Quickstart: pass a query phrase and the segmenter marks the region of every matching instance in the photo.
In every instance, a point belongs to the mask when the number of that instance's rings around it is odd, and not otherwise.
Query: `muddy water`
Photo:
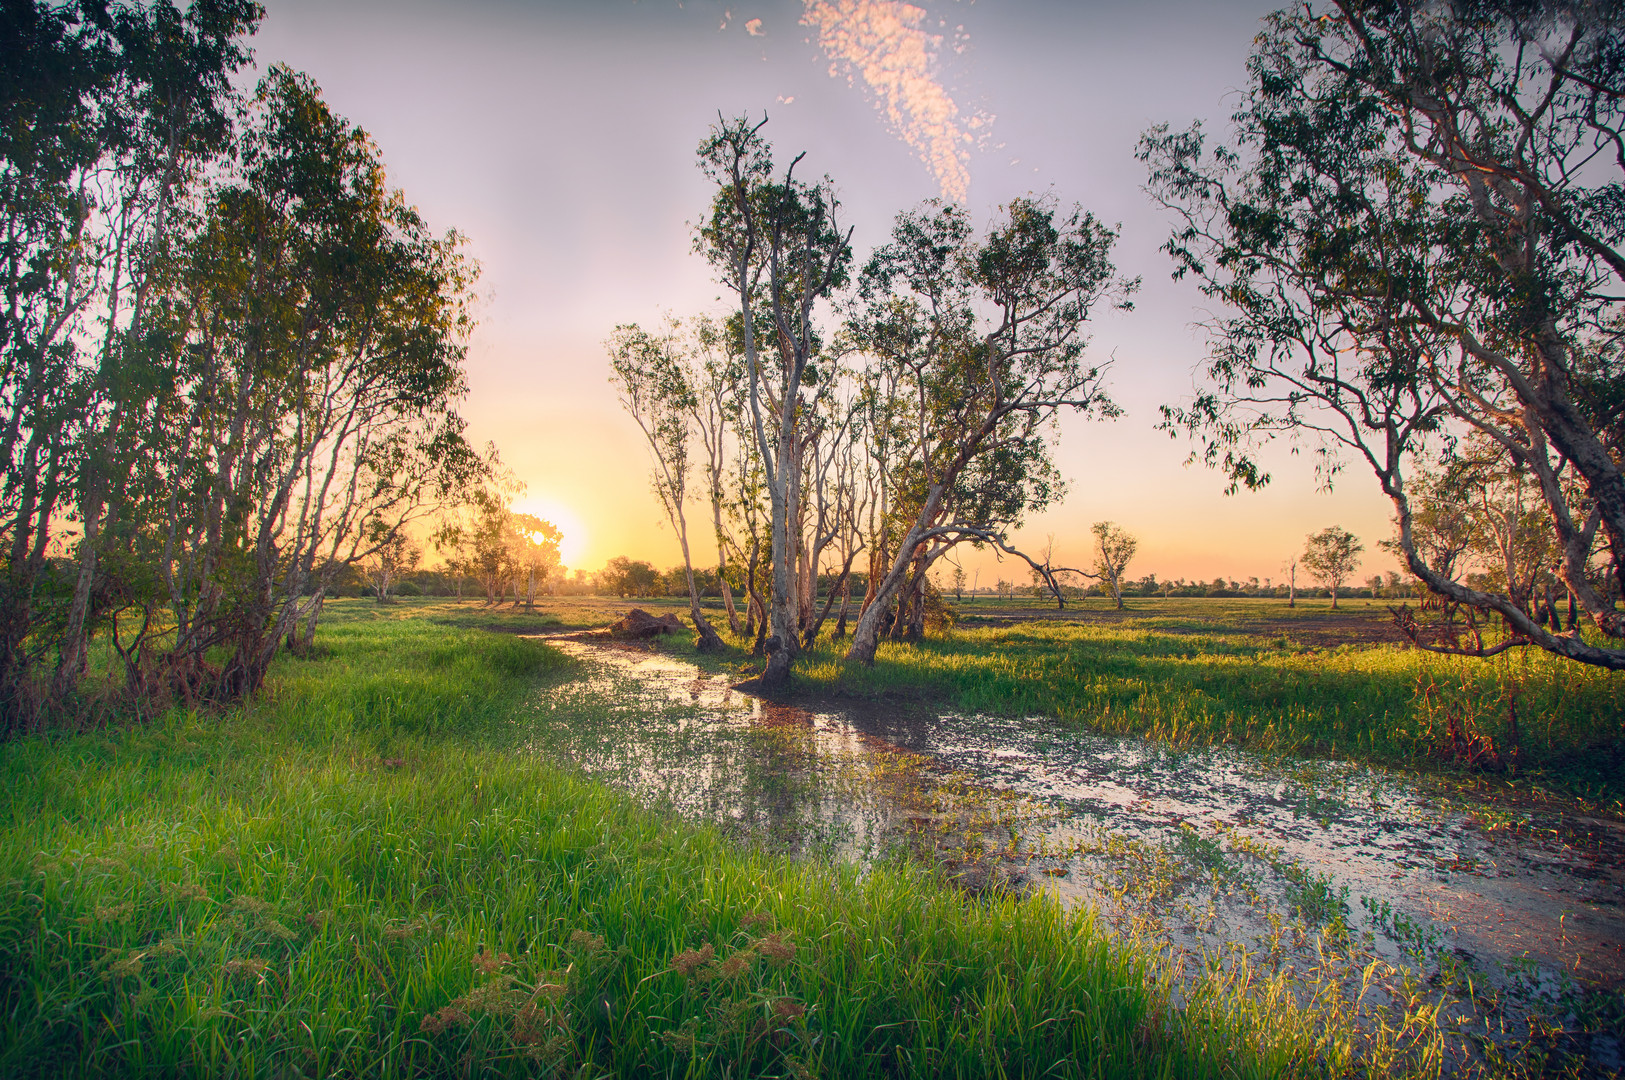
[[[1194,952],[1231,942],[1278,948],[1285,928],[1345,927],[1389,960],[1428,968],[1428,978],[1509,978],[1550,996],[1559,985],[1589,985],[1612,997],[1625,987],[1625,824],[1615,821],[1480,802],[1394,774],[1341,762],[1269,759],[1227,748],[1176,750],[1132,738],[1102,736],[1039,718],[1011,719],[841,702],[836,708],[775,705],[730,689],[727,680],[655,653],[563,641],[559,645],[583,662],[585,677],[545,695],[523,721],[523,737],[549,754],[678,813],[720,824],[752,842],[809,855],[870,861],[905,853],[938,861],[946,874],[975,889],[993,884],[1051,891],[1068,904],[1088,903],[1123,927]]]

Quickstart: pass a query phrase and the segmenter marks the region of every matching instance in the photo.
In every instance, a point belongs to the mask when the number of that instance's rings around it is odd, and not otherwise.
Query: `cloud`
[[[745,26],[748,34],[751,36],[764,36],[766,32],[763,28],[763,21],[759,18],[752,18],[746,22]]]
[[[861,76],[891,128],[930,168],[945,199],[964,202],[969,189],[969,151],[985,134],[991,118],[980,114],[965,116],[936,76],[943,37],[925,28],[927,13],[923,8],[898,0],[804,0],[803,24],[816,30],[820,45],[831,60],[831,77],[845,75],[850,84]],[[963,51],[963,37],[955,37],[954,51]]]

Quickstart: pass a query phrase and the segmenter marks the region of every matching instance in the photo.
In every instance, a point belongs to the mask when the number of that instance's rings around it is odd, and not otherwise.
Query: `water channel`
[[[1577,1000],[1601,1017],[1602,1033],[1586,1035],[1587,1055],[1606,1071],[1618,1066],[1620,1004],[1625,1002],[1625,823],[1575,812],[1478,800],[1442,783],[1343,762],[1264,757],[1229,748],[1176,749],[1038,718],[1010,719],[850,701],[808,706],[777,704],[731,689],[730,680],[641,647],[555,641],[580,663],[581,677],[543,692],[521,721],[520,738],[536,749],[669,811],[718,825],[746,842],[810,857],[872,862],[905,855],[934,862],[946,877],[969,889],[1045,890],[1069,905],[1088,904],[1115,929],[1191,962],[1236,947],[1271,955],[1322,953],[1331,932],[1344,958],[1378,959],[1406,978],[1435,986],[1494,987],[1503,1032],[1539,1011],[1557,1028],[1575,1026]],[[1460,1004],[1455,1022],[1481,1024],[1483,1010]]]

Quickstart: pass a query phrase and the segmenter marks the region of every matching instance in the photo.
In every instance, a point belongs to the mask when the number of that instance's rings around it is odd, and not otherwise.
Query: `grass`
[[[281,658],[259,703],[218,715],[175,711],[140,729],[10,742],[0,757],[0,1074],[308,1076],[627,1075],[897,1075],[1264,1076],[1348,1066],[1350,1050],[1280,988],[1186,987],[1181,1008],[1147,957],[1045,899],[967,898],[916,867],[886,864],[869,872],[738,848],[712,829],[675,821],[544,761],[501,750],[520,700],[571,678],[568,661],[543,643],[456,626],[489,618],[469,605],[335,603],[313,659]]]
[[[1178,745],[1231,744],[1265,752],[1324,755],[1425,768],[1463,776],[1452,731],[1489,739],[1497,749],[1499,768],[1489,779],[1579,799],[1618,812],[1625,809],[1625,677],[1529,649],[1486,660],[1438,656],[1399,645],[1368,642],[1332,644],[1341,637],[1369,637],[1385,613],[1359,601],[1333,612],[1325,601],[1302,601],[1292,610],[1282,600],[1134,600],[1126,613],[1070,607],[1064,620],[1035,618],[1045,612],[979,601],[960,609],[975,615],[1027,617],[1012,625],[968,626],[912,643],[882,642],[873,668],[843,663],[846,642],[821,641],[796,662],[801,692],[869,697],[925,697],[964,711],[1060,717],[1107,733],[1143,735]],[[748,661],[740,649],[724,662],[746,671]],[[1516,722],[1516,762],[1508,762]],[[685,642],[672,648],[691,655]]]

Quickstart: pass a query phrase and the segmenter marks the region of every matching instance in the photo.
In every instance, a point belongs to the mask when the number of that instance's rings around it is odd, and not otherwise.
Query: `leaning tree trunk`
[[[704,616],[701,610],[699,594],[691,562],[689,547],[686,536],[686,522],[679,512],[676,517],[684,563],[686,581],[691,604],[690,615],[697,632],[696,647],[703,652],[723,651],[724,644],[714,628]]]
[[[869,585],[872,596],[859,618],[846,659],[873,665],[883,621],[908,578],[921,529],[917,526],[910,530],[899,545],[890,567],[882,580],[876,583],[872,573]]]
[[[297,655],[308,655],[312,649],[320,616],[325,599],[325,585],[319,585],[311,598],[302,609],[287,637],[287,644],[290,650]]]

